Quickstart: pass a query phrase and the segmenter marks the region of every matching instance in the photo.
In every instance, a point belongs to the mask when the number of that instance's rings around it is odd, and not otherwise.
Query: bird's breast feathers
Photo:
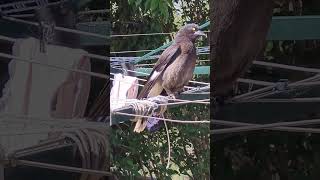
[[[196,55],[190,54],[182,54],[171,64],[169,65],[163,74],[162,79],[163,83],[163,87],[170,89],[173,91],[177,91],[183,88],[183,86],[187,84],[192,78],[195,67],[196,59]]]

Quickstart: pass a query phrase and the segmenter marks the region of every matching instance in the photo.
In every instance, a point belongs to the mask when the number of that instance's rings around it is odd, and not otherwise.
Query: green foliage
[[[131,34],[142,33],[165,32],[175,31],[175,25],[169,22],[173,22],[172,5],[168,1],[162,0],[139,0],[135,1],[131,0],[111,0],[112,10],[112,34]],[[118,51],[132,50],[151,49],[158,47],[164,43],[170,37],[166,36],[152,36],[144,37],[138,36],[136,37],[130,37],[130,41],[127,37],[120,37],[113,40],[111,48],[111,52]],[[134,53],[132,54],[127,54],[127,56],[141,56],[143,53]]]
[[[181,1],[178,1],[181,3],[182,15],[182,20],[184,21],[188,21],[195,22],[201,24],[206,22],[207,20],[208,22],[209,12],[209,6],[207,1],[191,0],[185,0]]]
[[[113,135],[111,143],[113,146],[113,167],[118,176],[132,177],[141,175],[144,176],[152,176],[161,179],[171,179],[175,175],[183,175],[191,177],[198,177],[201,179],[208,179],[209,175],[209,129],[208,125],[201,125],[168,123],[171,145],[171,164],[169,169],[166,169],[168,153],[168,148],[166,132],[164,128],[157,132],[152,133],[144,132],[141,134],[137,134],[132,131],[133,127],[124,125],[113,130]],[[169,109],[168,118],[177,119],[186,119],[190,120],[201,119],[209,119],[208,114],[209,109],[208,106],[199,106],[190,105],[183,107],[179,106],[179,107]]]

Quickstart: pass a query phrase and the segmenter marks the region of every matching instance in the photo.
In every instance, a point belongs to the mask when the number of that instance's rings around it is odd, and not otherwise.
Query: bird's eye
[[[196,30],[197,29],[193,27],[192,30],[193,31],[195,32]]]

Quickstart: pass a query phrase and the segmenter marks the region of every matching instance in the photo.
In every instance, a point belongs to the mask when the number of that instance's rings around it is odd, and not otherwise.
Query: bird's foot
[[[171,99],[175,100],[176,98],[174,94],[169,94],[168,98],[169,96],[169,99]]]

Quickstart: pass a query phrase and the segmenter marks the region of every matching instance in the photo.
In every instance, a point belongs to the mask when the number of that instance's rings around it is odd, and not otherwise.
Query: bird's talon
[[[171,99],[175,100],[176,98],[174,94],[170,94],[169,97]]]

